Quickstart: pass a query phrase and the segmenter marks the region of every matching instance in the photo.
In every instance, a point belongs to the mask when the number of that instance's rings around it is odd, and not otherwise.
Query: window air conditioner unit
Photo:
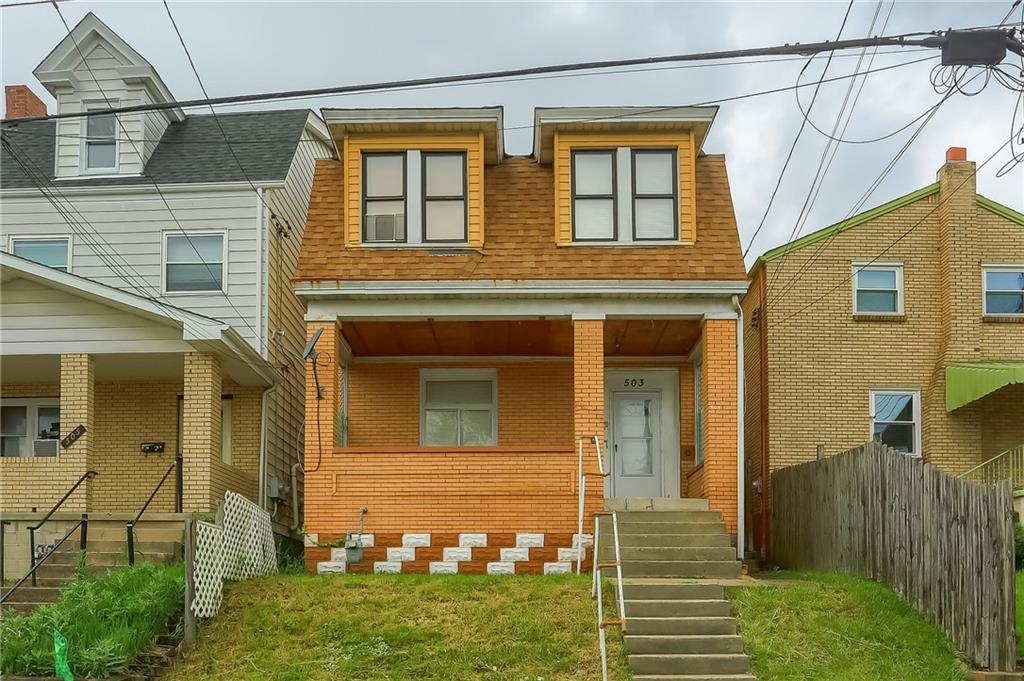
[[[375,214],[366,216],[366,229],[368,241],[401,241],[404,237],[404,214],[400,213],[393,214]]]

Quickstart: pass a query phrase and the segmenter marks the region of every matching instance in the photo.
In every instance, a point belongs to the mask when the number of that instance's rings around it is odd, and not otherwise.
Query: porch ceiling
[[[342,331],[355,357],[445,356],[572,356],[573,339],[571,322],[566,319],[536,319],[538,320],[422,321],[343,322]],[[700,335],[700,320],[680,319],[635,320],[611,319],[605,322],[605,354],[611,356],[682,356],[690,352]]]

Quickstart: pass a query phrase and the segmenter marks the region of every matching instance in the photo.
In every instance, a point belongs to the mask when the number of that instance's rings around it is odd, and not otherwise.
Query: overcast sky
[[[314,87],[559,63],[739,48],[833,39],[841,24],[847,2],[675,3],[426,3],[172,2],[172,10],[211,96]],[[505,106],[506,151],[518,155],[532,152],[532,107],[579,105],[686,105],[795,84],[806,61],[791,61],[553,78],[317,99],[244,108],[360,106]],[[983,161],[1009,138],[1014,95],[993,81],[979,96],[953,95],[939,110],[888,177],[861,206],[860,199],[917,126],[876,144],[841,144],[800,235],[847,217],[859,204],[863,210],[933,182],[948,146],[967,146],[970,160]],[[760,221],[802,118],[792,91],[723,103],[704,150],[726,154],[742,242],[746,246]],[[92,2],[76,0],[60,4],[71,25],[92,10],[149,60],[178,99],[202,96],[160,2]],[[844,137],[853,140],[873,139],[903,127],[939,100],[928,78],[936,59],[868,76]],[[44,4],[2,10],[2,83],[26,83],[53,105],[31,71],[66,34],[52,6]],[[776,202],[747,260],[790,239],[827,141],[809,126],[804,131]],[[1005,2],[895,2],[885,34],[996,24],[1012,4]],[[1007,149],[978,173],[978,192],[1024,211],[1024,173],[1020,167],[999,178],[995,172],[1010,156]],[[850,80],[823,85],[810,117],[818,127],[831,132]],[[857,1],[842,37],[865,37],[880,2]],[[904,48],[904,52],[876,55],[873,69],[931,55]],[[832,60],[829,77],[854,72],[858,51]],[[819,57],[805,70],[804,81],[819,78],[826,59]],[[892,2],[883,0],[873,34],[878,34]],[[800,89],[806,107],[814,88]]]

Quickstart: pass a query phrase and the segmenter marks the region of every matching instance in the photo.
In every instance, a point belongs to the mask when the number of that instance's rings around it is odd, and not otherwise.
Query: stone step
[[[638,618],[627,618],[627,635],[737,635],[737,624],[735,619],[731,617],[642,617]]]
[[[742,674],[750,670],[750,659],[744,654],[641,654],[639,655],[629,655],[629,665],[634,672],[640,674]]]
[[[610,498],[605,500],[605,509],[617,511],[637,510],[672,511],[689,511],[693,510],[700,511],[708,510],[710,502],[706,499],[696,498]]]
[[[624,638],[626,650],[630,654],[694,654],[701,653],[710,654],[743,653],[743,642],[741,636],[731,635],[635,635],[627,634]]]
[[[726,547],[732,549],[732,539],[724,533],[690,533],[686,534],[676,533],[666,533],[650,534],[636,533],[624,534],[620,532],[619,543],[621,547]],[[602,546],[610,546],[612,537],[610,533],[606,536],[602,530],[600,540]]]
[[[0,608],[4,612],[15,612],[21,614],[28,614],[34,611],[42,603],[38,602],[4,602]],[[7,677],[3,676],[4,680],[6,681]]]
[[[180,554],[183,544],[179,541],[160,540],[154,541],[144,541],[138,540],[133,543],[137,554],[144,553],[176,555]],[[87,552],[108,553],[126,553],[126,538],[123,534],[120,539],[93,540],[90,533],[90,538],[88,542]],[[57,550],[56,554],[65,553],[77,554],[79,550],[78,544],[76,541],[73,546],[66,544]]]
[[[60,588],[53,586],[37,586],[33,587],[30,582],[26,582],[12,593],[7,603],[22,602],[39,603],[55,601],[60,592]],[[6,596],[10,589],[6,588],[0,590],[0,595]]]
[[[620,555],[623,560],[667,560],[690,561],[724,561],[735,560],[735,550],[730,547],[707,547],[637,546],[620,546]],[[614,554],[614,546],[601,546],[599,559],[603,561],[611,559]]]
[[[180,526],[174,527],[148,526],[142,525],[135,529],[134,534],[136,542],[146,541],[183,543],[183,530]],[[119,527],[113,526],[94,528],[90,525],[88,536],[88,541],[111,541],[118,542],[123,545],[126,541],[126,526],[122,525]]]
[[[669,522],[631,521],[622,521],[618,522],[620,539],[625,535],[636,534],[725,534],[725,524],[719,521],[695,522]],[[611,532],[610,523],[601,522],[601,533]]]
[[[668,523],[679,523],[722,522],[721,512],[704,510],[695,510],[693,511],[625,511],[615,513],[619,524],[637,522]]]
[[[724,587],[715,584],[675,583],[668,581],[656,583],[647,582],[636,583],[624,578],[623,583],[623,593],[626,600],[724,600]]]
[[[731,610],[729,602],[725,600],[632,600],[626,599],[625,606],[627,619],[634,617],[727,617],[731,615]]]
[[[674,561],[648,560],[642,561],[632,560],[622,562],[622,573],[624,577],[674,577],[697,578],[726,578],[739,579],[741,572],[741,564],[737,561]]]

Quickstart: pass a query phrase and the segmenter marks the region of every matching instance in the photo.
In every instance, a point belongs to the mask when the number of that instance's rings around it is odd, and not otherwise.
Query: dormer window
[[[424,242],[465,242],[467,238],[467,213],[466,154],[462,152],[422,152],[424,236]]]
[[[635,240],[669,240],[678,238],[679,216],[677,198],[677,171],[678,167],[675,150],[657,150],[636,149],[632,150],[632,188],[633,236]]]
[[[363,155],[363,193],[364,241],[369,243],[406,242],[406,153],[369,153]]]
[[[572,194],[573,236],[574,241],[611,241],[616,239],[617,232],[615,187],[616,183],[616,150],[572,150]]]
[[[117,134],[117,122],[115,114],[104,114],[83,117],[83,136],[81,154],[81,169],[83,173],[108,172],[116,172],[118,167],[117,153],[118,149]],[[111,108],[104,102],[93,104],[85,104],[86,110],[93,110]],[[110,106],[116,106],[113,102]]]

